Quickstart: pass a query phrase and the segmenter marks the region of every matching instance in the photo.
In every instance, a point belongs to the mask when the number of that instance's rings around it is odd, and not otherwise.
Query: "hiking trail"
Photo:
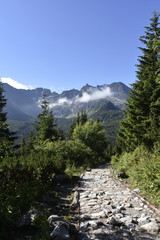
[[[90,170],[85,172],[81,178],[77,190],[79,194],[79,206],[80,216],[79,225],[80,239],[87,240],[99,240],[103,239],[110,240],[145,240],[160,239],[160,219],[159,210],[150,205],[145,199],[138,195],[140,189],[129,189],[121,180],[117,179],[113,176],[113,170],[108,167],[108,164],[99,168]]]

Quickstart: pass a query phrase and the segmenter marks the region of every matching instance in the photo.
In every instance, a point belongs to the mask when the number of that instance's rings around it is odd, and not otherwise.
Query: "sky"
[[[149,26],[154,11],[160,12],[160,0],[0,0],[0,7],[1,11],[0,18],[0,78],[18,88],[33,88],[40,87],[47,88],[60,93],[65,90],[73,89],[74,88],[78,90],[86,84],[93,86],[108,84],[115,82],[122,82],[128,86],[136,81],[136,67],[138,56],[142,54],[138,48],[142,44],[139,40],[140,36],[144,35],[145,26]]]

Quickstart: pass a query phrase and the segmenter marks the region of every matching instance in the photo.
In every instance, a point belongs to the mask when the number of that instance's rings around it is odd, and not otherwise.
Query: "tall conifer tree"
[[[37,135],[36,139],[38,140],[42,140],[43,141],[48,139],[49,140],[53,140],[58,138],[58,131],[56,127],[58,125],[55,123],[55,119],[52,112],[49,108],[49,103],[46,99],[46,95],[44,95],[42,101],[41,105],[42,111],[42,113],[38,115],[36,123],[36,127]]]
[[[152,19],[149,27],[145,27],[146,31],[144,36],[140,37],[140,41],[142,42],[145,47],[139,47],[143,55],[139,57],[138,61],[139,61],[137,73],[137,80],[132,86],[132,88],[125,113],[124,120],[122,121],[120,130],[117,138],[119,146],[124,150],[130,151],[135,149],[139,145],[143,144],[148,147],[152,147],[154,143],[159,140],[160,124],[160,98],[159,100],[160,92],[159,70],[160,68],[159,53],[159,49],[156,44],[160,39],[159,14],[154,11],[154,15]]]
[[[0,82],[0,158],[4,157],[11,149],[12,146],[14,142],[14,140],[18,137],[14,137],[15,132],[11,132],[9,129],[9,124],[7,124],[7,113],[4,112],[4,108],[6,105],[7,101],[4,96],[4,92],[3,87],[1,81]]]

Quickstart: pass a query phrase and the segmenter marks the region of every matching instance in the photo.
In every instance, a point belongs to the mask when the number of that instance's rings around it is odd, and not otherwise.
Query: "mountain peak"
[[[72,99],[78,95],[79,93],[79,91],[75,89],[73,89],[69,90],[63,91],[61,95],[60,94],[61,98],[67,97],[65,98],[69,99]]]
[[[115,95],[119,98],[121,99],[125,99],[127,98],[130,91],[130,88],[123,83],[121,82],[115,82],[111,84],[110,83],[110,88],[111,90],[114,94]]]
[[[94,90],[93,89],[97,88],[90,85],[87,83],[86,85],[82,87],[80,91],[81,93],[85,92],[90,93]]]

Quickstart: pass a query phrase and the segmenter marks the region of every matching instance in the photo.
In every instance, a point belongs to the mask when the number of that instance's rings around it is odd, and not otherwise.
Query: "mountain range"
[[[24,135],[28,132],[37,116],[41,111],[41,103],[44,93],[51,109],[52,109],[53,113],[57,120],[58,125],[66,132],[69,128],[71,123],[76,116],[78,112],[85,110],[89,118],[93,118],[95,120],[99,119],[103,124],[107,135],[111,138],[115,139],[115,132],[118,126],[118,121],[122,119],[123,113],[125,106],[130,90],[131,89],[121,82],[116,82],[109,84],[99,85],[95,87],[87,84],[79,90],[73,89],[60,93],[52,92],[48,89],[40,88],[33,89],[31,90],[17,89],[13,87],[6,83],[3,83],[4,93],[7,100],[7,104],[5,110],[7,112],[8,120],[11,125],[11,129],[18,131],[19,134]]]

